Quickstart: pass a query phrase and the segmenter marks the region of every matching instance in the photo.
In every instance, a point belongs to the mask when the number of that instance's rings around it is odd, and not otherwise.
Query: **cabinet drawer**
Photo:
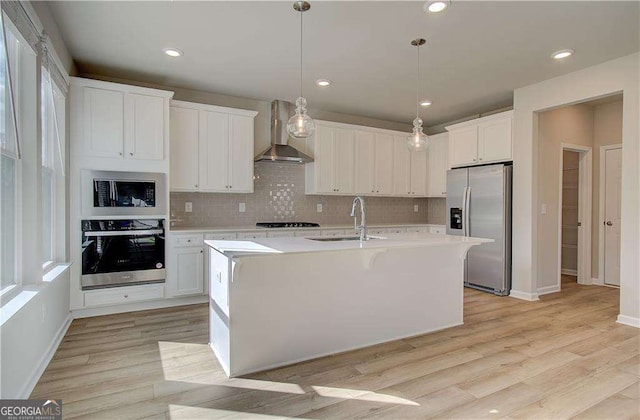
[[[267,232],[267,237],[271,238],[284,237],[294,237],[294,231],[288,230],[284,231],[271,231]]]
[[[126,287],[121,287],[99,290],[84,292],[84,304],[86,307],[95,306],[119,304],[164,298],[164,284],[147,285]]]
[[[237,234],[237,239],[243,240],[252,239],[266,238],[268,233],[264,232],[241,232]]]
[[[295,237],[307,237],[305,238],[322,236],[322,231],[320,230],[303,230],[299,231],[295,231]]]
[[[407,228],[407,232],[412,233],[427,233],[430,231],[428,226],[420,226],[416,227],[411,227]]]
[[[237,234],[233,232],[228,232],[224,233],[210,233],[205,235],[205,240],[232,240],[237,239]]]
[[[203,245],[203,241],[204,239],[202,234],[194,234],[190,235],[183,235],[175,236],[174,239],[175,246],[199,246]]]
[[[341,230],[330,229],[326,230],[323,230],[322,232],[322,236],[343,236],[346,234],[345,230]]]
[[[438,234],[446,234],[446,229],[445,227],[435,226],[431,226],[433,227],[429,227],[429,233]]]

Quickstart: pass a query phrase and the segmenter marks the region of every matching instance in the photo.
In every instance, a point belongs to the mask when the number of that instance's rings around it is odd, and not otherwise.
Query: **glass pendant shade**
[[[430,142],[430,138],[425,134],[423,133],[423,129],[422,125],[423,121],[419,118],[416,118],[413,122],[413,132],[407,138],[407,145],[409,150],[413,152],[419,152],[424,151],[427,149]]]
[[[312,118],[307,114],[306,105],[306,99],[300,96],[296,101],[296,110],[294,115],[288,120],[287,131],[290,136],[299,139],[304,139],[312,136],[315,131],[315,124]]]

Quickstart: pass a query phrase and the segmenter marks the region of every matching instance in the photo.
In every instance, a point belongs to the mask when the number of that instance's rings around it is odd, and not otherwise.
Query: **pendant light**
[[[421,152],[426,150],[429,144],[430,140],[427,135],[423,134],[422,120],[419,116],[419,91],[420,69],[420,46],[425,44],[425,39],[419,38],[411,41],[411,45],[417,47],[417,68],[416,91],[416,117],[413,121],[413,133],[407,137],[407,146],[411,152]]]
[[[307,103],[306,99],[302,95],[302,85],[303,81],[302,72],[302,64],[303,42],[302,38],[303,34],[303,25],[302,14],[310,9],[310,3],[306,1],[295,1],[293,4],[293,8],[300,13],[300,95],[296,101],[296,107],[295,114],[288,120],[287,131],[291,137],[299,139],[305,139],[311,137],[315,130],[315,124],[312,118],[307,113],[306,107]]]

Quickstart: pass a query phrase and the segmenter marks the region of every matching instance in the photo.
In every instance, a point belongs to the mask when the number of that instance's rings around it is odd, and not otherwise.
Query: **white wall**
[[[0,398],[5,399],[28,398],[32,390],[56,349],[71,320],[69,309],[69,269],[54,281],[50,283],[45,282],[40,286],[25,289],[23,295],[34,294],[33,298],[2,324],[0,328]],[[7,309],[3,307],[3,312]]]
[[[560,162],[562,158],[561,143],[568,143],[591,147],[593,143],[593,108],[585,104],[559,108],[539,114],[538,135],[539,150],[538,155],[539,167],[545,170],[538,173],[538,195],[540,203],[547,205],[547,214],[539,216],[537,250],[539,258],[537,263],[538,271],[538,277],[537,290],[550,287],[558,284],[558,254],[558,234],[560,227],[558,223],[558,214],[561,204],[559,200],[560,176]]]
[[[538,112],[620,92],[624,94],[622,139],[624,149],[622,183],[622,221],[626,227],[622,230],[621,249],[621,284],[619,321],[640,326],[640,257],[640,172],[638,166],[640,160],[639,95],[640,54],[637,53],[569,74],[518,89],[514,93],[514,148],[513,271],[512,296],[528,299],[537,299],[537,286],[539,281],[537,244],[540,201],[538,195],[538,185],[539,173],[547,169],[539,167],[538,156]]]

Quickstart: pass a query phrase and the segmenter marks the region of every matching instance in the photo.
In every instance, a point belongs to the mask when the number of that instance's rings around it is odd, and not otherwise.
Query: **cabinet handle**
[[[475,162],[478,160],[475,158],[472,160]]]
[[[128,298],[128,295],[124,295],[124,298]]]
[[[203,253],[203,250],[200,250],[200,253]]]
[[[198,184],[195,184],[196,189],[198,186]]]
[[[121,152],[119,152],[119,155],[121,156],[124,154]]]
[[[479,157],[479,161],[482,161],[484,159],[480,158]]]
[[[133,152],[130,152],[130,156],[133,156]]]
[[[229,188],[232,189],[232,186],[230,184]]]

